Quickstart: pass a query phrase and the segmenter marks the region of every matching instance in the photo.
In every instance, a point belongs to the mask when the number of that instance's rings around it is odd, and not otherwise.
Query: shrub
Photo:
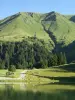
[[[6,71],[6,76],[13,75],[14,75],[14,73],[9,71],[7,73]]]
[[[9,66],[8,71],[15,72],[16,71],[16,67],[14,65],[10,65],[10,68]]]

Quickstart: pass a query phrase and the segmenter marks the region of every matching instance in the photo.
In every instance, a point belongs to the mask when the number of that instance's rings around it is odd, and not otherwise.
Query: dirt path
[[[20,77],[17,79],[25,79],[26,73],[28,70],[24,70],[24,71],[20,73]]]

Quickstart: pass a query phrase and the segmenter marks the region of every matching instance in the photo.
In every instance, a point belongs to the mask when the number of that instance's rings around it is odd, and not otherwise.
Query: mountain
[[[44,20],[43,19],[43,24],[45,28],[45,30],[50,31],[48,32],[52,33],[56,40],[55,42],[59,43],[64,42],[65,46],[66,45],[70,43],[74,40],[75,40],[75,34],[74,36],[75,32],[75,23],[71,20],[70,20],[72,17],[69,19],[67,19],[67,17],[58,13],[52,12],[47,14],[46,13]]]
[[[3,19],[4,20],[0,20],[0,40],[3,41],[20,41],[25,38],[32,37],[36,36],[38,39],[43,39],[46,43],[50,43],[51,44],[50,47],[52,51],[53,47],[55,51],[63,51],[61,50],[65,51],[65,47],[66,47],[66,51],[67,51],[67,47],[72,44],[75,40],[75,15],[63,15],[53,11],[48,13],[43,14],[30,12],[20,12],[18,13]],[[72,48],[73,47],[69,48],[72,49]],[[74,51],[72,50],[71,50],[72,52]],[[51,47],[52,45],[52,49]]]
[[[10,37],[12,41],[15,40],[21,40],[22,38],[30,36],[30,37],[34,36],[35,33],[37,37],[43,39],[47,41],[50,39],[51,40],[55,43],[56,42],[59,43],[64,42],[65,45],[66,43],[66,45],[70,43],[74,40],[75,40],[75,36],[74,34],[75,30],[75,26],[74,19],[75,21],[75,16],[71,16],[69,17],[68,15],[68,17],[64,15],[58,14],[60,13],[52,12],[44,14],[35,13],[27,12],[21,12],[20,14],[20,12],[16,14],[6,18],[0,21],[0,41],[1,39],[8,40],[8,42]],[[52,35],[53,35],[56,40],[55,42],[54,39],[53,40]],[[50,34],[51,32],[52,34]]]
[[[48,41],[48,39],[50,39],[49,35],[43,30],[43,26],[41,24],[40,18],[41,14],[31,13],[18,13],[14,15],[6,18],[3,20],[2,21],[0,24],[0,38],[1,36],[0,40],[2,37],[4,40],[8,40],[8,42],[10,37],[12,41],[15,40],[13,41],[18,40],[18,41],[21,40],[23,38],[30,36],[30,37],[34,36],[35,33],[37,37],[45,40]]]

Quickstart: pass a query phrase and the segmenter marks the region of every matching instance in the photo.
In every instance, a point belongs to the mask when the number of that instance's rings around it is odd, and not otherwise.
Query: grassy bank
[[[17,69],[14,73],[15,74],[11,75],[7,76],[13,78],[11,77],[16,78],[20,77],[20,75],[23,70],[21,69]],[[5,70],[4,69],[0,70],[0,77],[7,77],[6,74],[8,71],[9,70]]]
[[[26,77],[26,81],[29,83],[39,83],[43,84],[48,83],[71,83],[75,84],[75,80],[74,82],[75,77],[75,73],[73,70],[73,72],[69,70],[68,72],[69,67],[71,69],[71,66],[73,66],[72,68],[74,69],[75,69],[74,66],[75,65],[73,64],[70,65],[63,65],[58,67],[54,67],[46,69],[37,69],[29,70],[27,73]]]
[[[64,82],[68,83],[72,83],[75,84],[75,80],[74,82],[75,76],[75,71],[74,73],[75,67],[74,68],[75,64],[68,64],[66,65],[58,66],[45,69],[35,69],[29,70],[24,74],[26,74],[24,79],[19,79],[21,80],[17,79],[19,80],[15,79],[15,78],[19,78],[21,74],[21,72],[25,71],[24,70],[18,69],[14,72],[13,76],[10,75],[9,77],[8,75],[8,78],[12,78],[13,77],[13,79],[11,80],[0,80],[0,82],[17,82],[15,81],[20,82],[24,82],[28,84],[41,84],[56,83],[66,83]],[[0,77],[6,77],[6,74],[7,70],[0,70]]]

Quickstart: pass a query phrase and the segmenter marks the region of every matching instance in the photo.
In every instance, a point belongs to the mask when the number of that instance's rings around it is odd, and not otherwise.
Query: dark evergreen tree
[[[5,67],[8,68],[9,68],[9,63],[10,61],[8,52],[6,52],[5,55]]]
[[[58,65],[61,65],[67,63],[66,57],[64,52],[63,54],[62,52],[58,54]]]
[[[63,52],[56,54],[54,54],[48,51],[48,49],[46,49],[45,44],[45,42],[43,40],[36,38],[36,42],[34,38],[35,37],[29,37],[29,38],[24,40],[20,42],[1,42],[0,45],[0,68],[8,68],[12,65],[15,65],[17,69],[18,68],[24,69],[27,68],[31,68],[31,69],[35,67],[38,68],[47,68],[47,67],[59,65],[67,63],[67,61],[65,53],[61,53]]]
[[[10,65],[10,68],[9,66],[8,71],[15,72],[16,71],[16,67],[14,65]]]
[[[63,55],[64,60],[64,64],[67,64],[67,59],[65,53]]]

